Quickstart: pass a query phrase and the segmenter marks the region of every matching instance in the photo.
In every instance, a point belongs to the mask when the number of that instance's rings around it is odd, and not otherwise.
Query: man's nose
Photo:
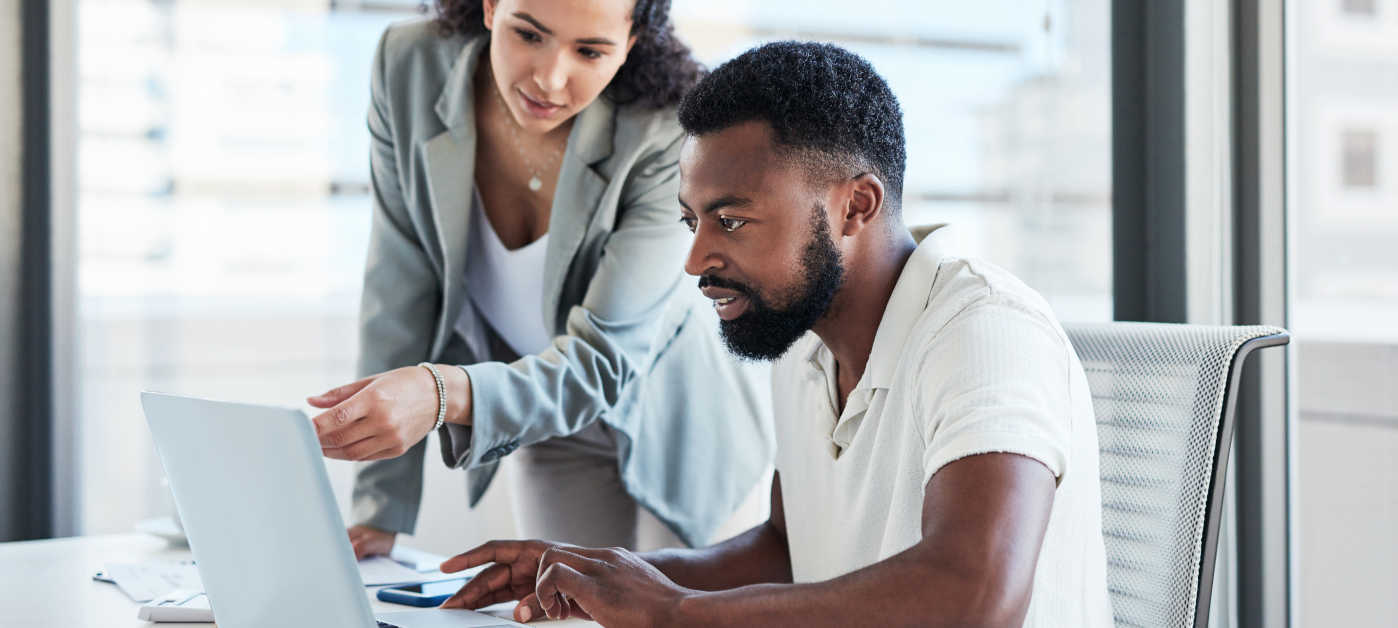
[[[708,244],[708,240],[703,236],[701,231],[695,235],[685,262],[685,273],[695,276],[701,276],[708,272],[718,270],[723,266],[720,259]]]

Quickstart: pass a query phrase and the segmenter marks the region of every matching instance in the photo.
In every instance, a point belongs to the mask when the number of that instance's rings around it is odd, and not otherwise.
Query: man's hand
[[[450,573],[493,562],[444,603],[441,607],[477,609],[504,601],[519,600],[513,615],[516,621],[525,622],[546,617],[557,619],[572,617],[595,619],[604,626],[618,627],[667,625],[680,600],[696,592],[676,585],[655,568],[635,554],[621,549],[593,549],[534,540],[530,541],[492,541],[445,561],[440,567],[443,572]]]
[[[442,608],[458,608],[477,609],[504,601],[519,600],[513,615],[517,621],[524,622],[545,617],[544,613],[534,593],[540,560],[547,550],[554,547],[570,547],[538,540],[520,541],[496,541],[489,542],[444,561],[439,568],[446,573],[453,573],[481,565],[493,563],[474,577],[455,594],[442,604]],[[579,611],[579,616],[587,616]]]
[[[575,609],[582,611],[582,616],[589,617],[610,628],[672,626],[680,603],[686,598],[699,592],[680,587],[653,566],[632,552],[620,548],[598,549],[556,546],[548,549],[541,556],[535,594],[546,615],[553,619],[562,619],[578,614]]]
[[[324,456],[332,458],[350,460],[376,460],[397,457],[426,437],[435,424],[438,410],[438,394],[433,376],[425,367],[403,367],[341,386],[307,400],[312,406],[329,409],[313,418],[313,422]],[[447,421],[462,423],[469,421],[469,381],[460,369],[438,366],[447,387]]]
[[[354,525],[347,530],[357,560],[376,555],[386,555],[390,553],[395,542],[396,533],[364,525]]]

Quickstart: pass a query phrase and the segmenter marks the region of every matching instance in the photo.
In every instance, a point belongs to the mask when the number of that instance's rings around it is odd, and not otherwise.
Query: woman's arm
[[[629,169],[615,228],[607,237],[595,271],[588,284],[581,305],[573,307],[566,318],[565,334],[555,337],[551,346],[540,354],[524,357],[512,363],[488,362],[468,366],[470,399],[468,416],[463,421],[471,423],[469,441],[461,427],[449,425],[443,453],[449,464],[471,467],[493,461],[519,447],[577,431],[635,398],[635,385],[649,369],[658,347],[668,339],[658,337],[669,302],[680,286],[683,258],[690,234],[677,222],[678,158],[682,137],[676,129],[672,140],[641,159]]]
[[[366,120],[370,138],[370,181],[372,200],[372,219],[360,307],[358,375],[363,376],[417,363],[428,355],[439,298],[439,281],[410,218],[402,193],[394,117],[389,105],[386,69],[392,27],[380,39],[371,70],[371,101]],[[418,443],[400,457],[358,464],[353,492],[352,521],[386,531],[408,533],[414,530],[421,494],[425,443]]]

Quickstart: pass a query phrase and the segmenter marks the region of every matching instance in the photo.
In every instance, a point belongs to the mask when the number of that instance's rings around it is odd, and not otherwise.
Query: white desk
[[[139,604],[133,602],[113,584],[94,581],[91,576],[107,562],[137,562],[154,559],[191,557],[187,547],[172,548],[163,540],[143,534],[128,534],[0,544],[0,624],[8,628],[132,628],[181,627],[208,628],[214,624],[149,623],[136,618]],[[383,603],[373,597],[375,589],[365,588],[375,611],[403,611],[412,607]],[[544,624],[551,627],[596,626],[593,622],[572,619]],[[513,602],[488,608],[487,612],[509,618]]]

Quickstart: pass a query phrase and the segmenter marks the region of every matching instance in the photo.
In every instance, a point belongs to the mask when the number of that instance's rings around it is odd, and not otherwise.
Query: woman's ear
[[[483,23],[486,30],[488,31],[492,30],[494,14],[497,0],[483,0],[482,4],[483,16]]]

